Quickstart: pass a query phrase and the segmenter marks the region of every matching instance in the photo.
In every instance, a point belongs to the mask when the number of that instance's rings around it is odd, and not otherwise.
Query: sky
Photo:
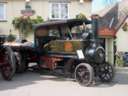
[[[110,6],[117,3],[118,2],[123,1],[121,0],[93,0],[92,5],[92,14],[95,14],[104,9],[105,7]]]

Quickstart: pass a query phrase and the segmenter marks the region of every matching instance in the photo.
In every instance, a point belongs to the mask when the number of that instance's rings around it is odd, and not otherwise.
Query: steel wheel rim
[[[12,57],[10,57],[8,52],[6,50],[5,55],[5,59],[6,61],[4,66],[2,66],[2,71],[3,71],[5,76],[8,77],[12,71],[12,67],[11,64],[12,66],[10,59],[11,61]]]
[[[80,66],[76,71],[76,79],[82,84],[88,84],[88,83],[90,79],[90,75],[89,71],[86,67],[82,66]]]
[[[9,80],[10,80],[13,75],[15,71],[15,64],[14,66],[15,62],[14,59],[14,55],[11,49],[9,48],[11,47],[6,47],[4,51],[4,59],[5,57],[4,61],[5,61],[3,65],[2,67],[1,65],[1,72],[4,78],[4,79]]]
[[[6,66],[8,65],[4,66],[3,65],[2,70],[3,72],[6,77],[9,77],[11,72],[12,72],[12,70],[11,66]]]
[[[113,77],[113,70],[112,66],[108,64],[104,64],[100,69],[99,75],[100,73],[100,78],[106,81],[108,81],[112,79]]]

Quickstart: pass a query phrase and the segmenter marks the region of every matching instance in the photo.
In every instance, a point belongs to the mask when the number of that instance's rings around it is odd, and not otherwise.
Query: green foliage
[[[44,21],[41,16],[38,16],[34,19],[32,19],[32,23],[35,24],[42,23]]]
[[[37,24],[43,22],[44,21],[41,16],[37,16],[36,18],[26,17],[22,17],[24,16],[20,17],[15,17],[13,21],[12,22],[13,25],[16,30],[17,30],[26,37],[27,37],[29,33],[33,32],[32,29],[33,24]]]
[[[88,19],[85,17],[87,16],[82,13],[81,13],[77,15],[76,14],[76,19]]]
[[[124,65],[123,54],[119,53],[120,54],[116,55],[116,64],[117,66],[122,67]]]
[[[7,41],[10,42],[16,41],[14,40],[16,39],[15,35],[11,34],[9,34],[8,38],[7,36]]]
[[[123,30],[124,31],[128,31],[128,23],[125,23],[122,28]]]

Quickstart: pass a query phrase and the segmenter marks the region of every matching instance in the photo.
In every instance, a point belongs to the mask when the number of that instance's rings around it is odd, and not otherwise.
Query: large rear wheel
[[[11,48],[9,47],[5,47],[5,57],[4,58],[5,62],[4,60],[5,64],[4,62],[3,66],[1,66],[1,71],[2,77],[6,80],[11,80],[15,73],[16,69],[16,63],[15,56]]]
[[[80,85],[87,86],[91,85],[91,82],[92,84],[94,74],[93,69],[94,68],[90,67],[92,66],[86,63],[82,63],[78,65],[77,64],[75,71],[75,78],[77,82],[79,82]]]
[[[18,73],[22,73],[26,71],[28,67],[28,63],[24,55],[25,54],[23,54],[19,52],[15,53],[16,55],[17,65],[16,72]]]

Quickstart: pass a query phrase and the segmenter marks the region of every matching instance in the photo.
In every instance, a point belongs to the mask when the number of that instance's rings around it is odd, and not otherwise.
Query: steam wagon
[[[72,19],[56,21],[48,21],[41,24],[35,25],[34,32],[35,30],[34,37],[34,44],[31,44],[25,41],[26,42],[16,43],[4,43],[5,38],[3,37],[0,38],[0,50],[1,54],[0,59],[0,67],[2,75],[6,80],[10,80],[13,76],[15,72],[23,72],[28,68],[28,64],[31,62],[35,62],[38,64],[39,68],[43,70],[45,68],[49,69],[50,70],[55,70],[59,68],[62,70],[65,75],[72,75],[80,84],[84,86],[88,86],[92,84],[93,80],[97,77],[103,82],[109,82],[113,79],[114,75],[114,71],[112,65],[105,61],[105,51],[103,46],[97,34],[97,19],[93,18],[91,19],[93,20],[81,19],[83,20],[77,19]]]
[[[108,82],[112,81],[114,75],[114,71],[112,65],[105,61],[105,50],[100,41],[97,34],[97,19],[93,18],[91,19],[93,20],[86,20],[73,19],[57,21],[52,21],[44,22],[43,24],[39,24],[35,26],[35,32],[34,36],[35,44],[35,49],[37,54],[38,64],[40,68],[46,68],[51,70],[55,70],[59,68],[61,68],[65,74],[69,75],[74,75],[74,78],[82,85],[87,86],[91,85],[95,77],[97,77],[103,82]]]

